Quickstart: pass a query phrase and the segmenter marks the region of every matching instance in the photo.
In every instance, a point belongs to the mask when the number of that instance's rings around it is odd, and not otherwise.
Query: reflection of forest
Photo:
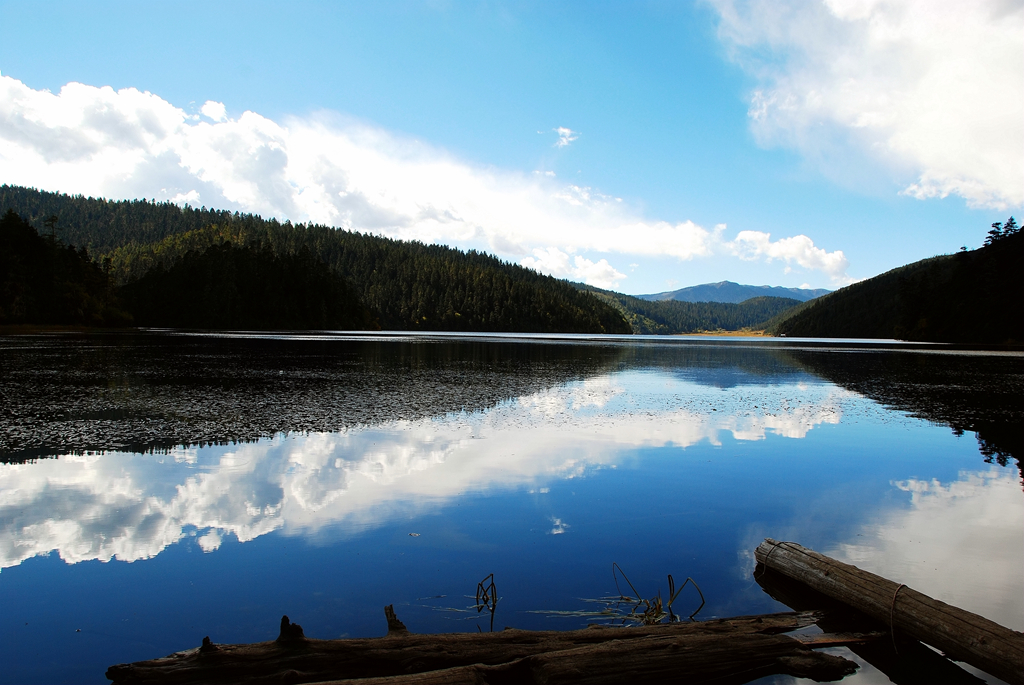
[[[599,345],[530,344],[482,342],[415,342],[228,338],[125,333],[107,335],[0,338],[0,397],[4,398],[0,426],[0,461],[19,462],[34,458],[95,450],[159,451],[175,447],[255,440],[282,432],[334,431],[389,421],[427,418],[452,412],[481,410],[526,394],[617,368],[623,350]]]
[[[623,351],[620,363],[631,367],[653,368],[671,373],[686,381],[719,388],[729,388],[746,385],[794,383],[804,380],[812,380],[816,377],[791,359],[781,346],[775,344],[761,345],[746,343],[737,344],[716,342],[712,343],[690,342],[680,343],[676,341],[668,344],[650,342],[634,345]]]
[[[840,353],[824,350],[792,350],[787,353],[798,364],[829,381],[866,396],[885,406],[935,423],[947,425],[958,435],[968,431],[976,433],[980,451],[988,462],[1006,465],[1014,458],[1024,480],[1024,388],[1024,358],[1017,356],[965,353],[955,354],[886,351],[882,352],[866,351]]]
[[[227,338],[115,332],[108,335],[73,335],[0,338],[0,461],[18,462],[33,458],[95,450],[159,451],[175,447],[256,440],[283,432],[328,432],[398,420],[417,420],[463,411],[472,412],[564,383],[624,369],[658,369],[687,381],[720,388],[808,381],[820,377],[895,409],[952,428],[955,433],[975,432],[985,460],[1005,465],[1015,458],[1024,475],[1024,358],[1008,356],[794,347],[779,342],[746,344],[682,342],[572,340],[563,342],[429,339],[380,340]]]

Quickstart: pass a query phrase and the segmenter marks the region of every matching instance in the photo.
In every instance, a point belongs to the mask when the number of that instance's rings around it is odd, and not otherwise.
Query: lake
[[[1021,469],[1024,416],[1024,355],[888,342],[779,339],[396,334],[206,335],[158,332],[107,335],[57,334],[0,337],[0,459],[0,681],[8,683],[104,683],[106,667],[198,646],[204,636],[225,643],[274,639],[284,613],[316,639],[384,635],[386,604],[413,632],[487,631],[491,615],[472,610],[477,583],[493,572],[498,596],[494,628],[572,629],[594,620],[578,614],[601,605],[586,601],[617,594],[613,562],[646,597],[667,593],[667,574],[696,581],[706,602],[696,619],[788,610],[753,581],[753,549],[766,537],[798,542],[1019,630],[1024,629],[1024,494]],[[701,604],[697,592],[687,585],[673,607],[684,619]],[[867,664],[847,682],[889,682]]]

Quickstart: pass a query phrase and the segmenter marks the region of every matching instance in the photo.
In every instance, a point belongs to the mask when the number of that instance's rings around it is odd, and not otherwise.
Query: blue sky
[[[188,202],[484,250],[543,271],[636,294],[716,281],[833,288],[918,259],[981,244],[989,224],[1020,213],[1024,200],[1024,3],[1013,1],[830,0],[826,2],[722,2],[528,2],[234,3],[0,2],[0,182],[115,198],[144,197]]]

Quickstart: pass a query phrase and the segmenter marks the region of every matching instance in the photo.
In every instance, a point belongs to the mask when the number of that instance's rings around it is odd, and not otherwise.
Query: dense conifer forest
[[[987,344],[1024,344],[1024,237],[1012,216],[1005,224],[994,224],[983,247],[950,255],[938,256],[898,268],[798,306],[769,322],[767,331],[779,335],[815,337],[892,338],[915,341]]]
[[[40,236],[36,230],[10,209],[0,219],[0,324],[24,324],[115,326],[127,324],[131,317],[121,308],[106,273],[90,258],[84,249],[64,245],[52,236]]]
[[[346,281],[304,249],[295,254],[277,255],[266,249],[240,248],[226,242],[201,252],[191,250],[168,269],[159,264],[137,280],[133,280],[120,287],[121,298],[137,325],[185,328],[215,329],[220,328],[282,330],[309,329],[362,330],[376,327],[375,319]]]
[[[292,258],[319,262],[349,285],[362,307],[370,312],[371,326],[395,330],[429,330],[598,333],[631,333],[630,326],[615,308],[568,283],[482,253],[379,237],[323,226],[282,223],[257,216],[146,201],[109,201],[0,185],[0,206],[14,210],[36,227],[49,220],[55,240],[88,249],[114,287],[119,288],[129,312],[148,325],[177,325],[188,308],[207,324],[218,319],[214,312],[251,312],[237,315],[252,323],[252,307],[215,301],[238,296],[240,283],[232,287],[214,273],[222,270],[242,276],[260,268],[282,275],[293,268]],[[182,274],[187,272],[215,279],[186,291]],[[315,328],[324,309],[313,307],[305,324],[296,327]],[[192,304],[172,308],[173,292]],[[219,249],[201,259],[213,247],[231,243],[231,249]],[[331,311],[356,311],[344,303]],[[238,250],[253,252],[244,257]]]

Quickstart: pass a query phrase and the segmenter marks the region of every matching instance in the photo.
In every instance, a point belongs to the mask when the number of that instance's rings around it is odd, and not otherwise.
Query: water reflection
[[[1024,503],[1015,477],[1001,469],[994,468],[987,471],[961,473],[958,480],[944,484],[936,480],[912,479],[893,483],[894,487],[911,494],[910,505],[876,512],[853,538],[840,544],[828,554],[888,578],[908,579],[915,589],[959,607],[972,611],[1013,629],[1024,630],[1024,595],[1016,591],[1005,593],[1004,588],[1018,588],[1024,566],[1024,543],[1020,522],[1024,520]],[[978,573],[983,563],[984,573]]]
[[[708,599],[707,617],[782,610],[751,580],[747,557],[765,536],[797,540],[1011,625],[1020,608],[1024,502],[1013,472],[996,464],[1021,455],[1013,440],[1022,415],[1024,362],[1021,357],[981,357],[780,342],[574,339],[551,341],[412,339],[221,339],[156,335],[0,337],[0,568],[0,600],[10,621],[0,654],[8,678],[17,682],[101,682],[105,666],[195,646],[206,632],[227,643],[273,639],[281,612],[302,617],[309,636],[376,635],[381,606],[394,602],[418,631],[460,630],[415,598],[466,594],[486,573],[496,573],[506,625],[536,629],[557,627],[531,611],[575,608],[579,597],[614,593],[608,568],[613,560],[626,564],[635,582],[654,589],[668,572],[697,579]],[[63,655],[45,673],[32,656],[40,643]],[[958,437],[942,426],[979,433],[982,456],[973,437]],[[76,563],[117,559],[145,563]]]
[[[240,445],[170,450],[162,456],[104,452],[0,467],[0,568],[55,550],[68,563],[92,559],[129,561],[151,557],[186,536],[196,535],[203,551],[215,551],[228,534],[243,542],[276,530],[299,535],[346,535],[435,508],[467,492],[543,487],[552,480],[578,477],[596,469],[617,468],[640,447],[687,447],[703,441],[720,445],[723,434],[740,441],[764,440],[770,434],[801,439],[819,424],[837,424],[855,394],[823,383],[740,387],[725,391],[680,380],[679,375],[653,370],[606,374],[528,394],[484,411],[451,413],[441,417],[395,421],[329,433],[293,434]],[[554,518],[551,533],[564,533],[570,524]]]
[[[1024,424],[1024,358],[1017,354],[972,353],[968,352],[923,354],[918,352],[864,351],[854,354],[838,354],[824,350],[796,349],[786,352],[794,365],[799,365],[816,375],[874,400],[887,407],[933,422],[949,426],[957,436],[969,431],[976,434],[980,451],[987,462],[1005,466],[1012,460],[1016,460],[1024,484],[1024,432],[1019,427]]]
[[[544,388],[593,375],[617,366],[622,349],[597,345],[487,343],[479,341],[444,342],[408,339],[388,342],[361,339],[185,336],[157,334],[59,335],[0,338],[0,397],[4,398],[0,424],[0,461],[15,462],[42,457],[101,450],[164,451],[183,445],[206,445],[250,441],[284,432],[326,432],[396,420],[412,420],[454,412],[478,410]]]
[[[438,336],[389,340],[336,337],[212,337],[156,334],[65,335],[0,337],[0,396],[5,401],[0,420],[0,462],[20,462],[36,458],[105,450],[144,452],[249,441],[291,432],[331,432],[353,427],[482,410],[541,389],[618,370],[660,368],[685,381],[724,389],[778,382],[814,382],[817,378],[781,347],[619,342],[581,339],[536,341],[447,339]]]

